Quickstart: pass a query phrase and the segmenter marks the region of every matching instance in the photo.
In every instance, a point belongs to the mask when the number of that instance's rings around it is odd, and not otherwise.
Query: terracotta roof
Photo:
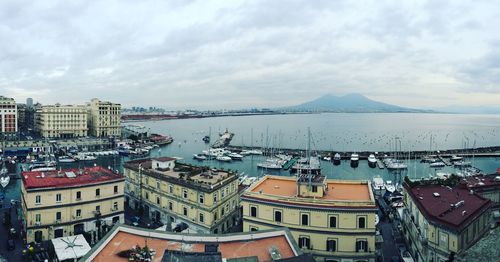
[[[368,183],[336,181],[327,181],[328,190],[322,198],[317,198],[315,199],[332,200],[367,201],[372,201],[370,194],[369,185]],[[255,193],[260,192],[264,194],[285,197],[293,197],[297,195],[297,185],[296,180],[277,177],[272,177],[268,176],[250,191]]]
[[[244,233],[219,235],[189,235],[150,230],[122,225],[117,226],[86,255],[81,261],[109,262],[120,261],[127,261],[127,259],[116,256],[119,252],[127,250],[137,245],[143,247],[146,242],[148,246],[156,251],[155,261],[162,258],[166,250],[175,250],[187,252],[204,252],[207,244],[218,244],[218,250],[224,259],[248,257],[251,256],[257,256],[260,261],[272,261],[269,249],[273,247],[280,252],[281,258],[289,258],[298,256],[303,254],[297,246],[288,230],[282,228],[273,230]]]
[[[484,212],[489,208],[491,201],[483,198],[476,194],[471,194],[467,188],[461,185],[457,186],[453,188],[440,185],[419,185],[411,187],[405,182],[404,187],[425,217],[432,222],[447,227],[451,229],[461,231],[471,221],[480,214]]]
[[[115,173],[111,170],[98,166],[94,167],[87,167],[80,170],[76,168],[52,171],[22,172],[22,179],[24,187],[28,190],[31,189],[55,188],[64,187],[73,187],[85,185],[98,184],[105,182],[124,180],[123,174]]]

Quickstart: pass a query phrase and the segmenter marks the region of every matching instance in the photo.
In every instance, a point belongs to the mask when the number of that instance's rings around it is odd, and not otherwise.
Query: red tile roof
[[[66,187],[75,187],[85,185],[99,184],[105,182],[124,180],[124,175],[117,173],[115,173],[111,170],[98,166],[94,167],[87,167],[80,170],[76,168],[52,171],[22,172],[22,179],[24,187],[28,190],[31,189],[53,188]],[[73,172],[76,177],[68,177],[67,172]]]
[[[419,185],[411,187],[405,183],[405,188],[411,197],[425,217],[432,222],[442,225],[451,229],[460,231],[465,227],[479,215],[487,211],[492,202],[476,194],[471,194],[469,190],[461,185],[453,188],[440,185]],[[435,196],[436,192],[440,196]]]

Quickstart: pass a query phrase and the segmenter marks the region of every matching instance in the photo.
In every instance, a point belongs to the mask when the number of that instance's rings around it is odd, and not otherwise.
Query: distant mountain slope
[[[316,99],[299,105],[282,108],[283,110],[298,111],[311,111],[334,112],[431,112],[428,110],[421,110],[402,107],[372,100],[360,94],[349,94],[343,96],[325,95]]]

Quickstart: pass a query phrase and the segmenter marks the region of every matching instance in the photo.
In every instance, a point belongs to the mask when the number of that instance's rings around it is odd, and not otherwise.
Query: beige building
[[[85,233],[91,234],[92,238],[96,240],[102,236],[116,222],[124,223],[124,184],[125,179],[122,175],[98,166],[82,169],[69,169],[60,171],[38,172],[22,172],[21,198],[24,221],[24,229],[23,236],[26,243],[43,241],[55,238]]]
[[[87,117],[88,115],[86,106],[80,105],[63,105],[57,104],[55,105],[47,105],[39,107],[36,112],[36,129],[42,137],[51,138],[62,138],[83,137],[88,135]]]
[[[179,163],[173,158],[164,157],[158,158],[135,160],[124,163],[124,173],[126,177],[126,193],[128,205],[137,210],[141,209],[155,221],[160,221],[165,224],[172,222],[176,224],[183,222],[189,226],[190,232],[205,233],[223,233],[236,224],[240,216],[238,188],[238,178],[236,174],[221,170],[211,169]]]
[[[456,256],[461,254],[475,243],[490,229],[491,201],[480,196],[470,191],[465,183],[451,187],[428,181],[416,181],[412,182],[406,181],[404,185],[404,197],[405,207],[403,211],[403,233],[413,258],[418,262],[425,261],[442,262],[452,260]]]
[[[88,119],[89,125],[90,135],[97,137],[110,137],[108,136],[120,137],[121,133],[121,106],[120,104],[102,101],[96,98],[91,100],[89,107],[89,115]]]
[[[17,106],[13,98],[8,98],[0,95],[0,134],[7,137],[10,136],[16,136],[18,128]]]
[[[375,217],[378,210],[369,183],[365,181],[351,181],[327,180],[324,176],[318,175],[302,175],[298,178],[293,178],[277,176],[265,176],[249,188],[242,196],[243,216],[243,232],[266,230],[279,227],[287,227],[302,250],[313,255],[317,261],[375,261],[376,257],[375,248]]]

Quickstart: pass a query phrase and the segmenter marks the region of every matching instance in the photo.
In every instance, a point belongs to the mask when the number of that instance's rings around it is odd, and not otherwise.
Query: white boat
[[[351,163],[351,167],[357,167],[359,163],[359,155],[355,153],[351,154],[351,159],[350,157]]]
[[[242,160],[243,156],[243,155],[236,153],[230,153],[226,156],[229,156],[231,159],[236,160]]]
[[[378,175],[376,176],[374,176],[372,180],[372,188],[379,191],[384,189],[384,182],[382,178]]]
[[[245,186],[249,186],[254,183],[257,179],[257,177],[246,177],[242,182],[241,184]]]
[[[194,159],[202,161],[207,159],[208,158],[204,155],[200,154],[193,154],[193,157]]]
[[[48,171],[55,171],[56,169],[56,167],[36,167],[38,168],[34,168],[29,171],[35,172]]]
[[[431,162],[429,166],[432,167],[436,168],[439,167],[444,167],[445,165],[445,163],[440,161],[432,163]]]
[[[10,176],[7,175],[5,176],[0,177],[0,184],[2,187],[3,188],[4,188],[9,184],[10,180]]]
[[[407,168],[407,166],[403,161],[395,159],[386,159],[386,161],[384,161],[385,165],[386,165],[387,169],[392,170],[408,169]]]
[[[231,157],[226,156],[222,155],[220,155],[216,157],[216,160],[223,162],[228,162],[232,161]]]
[[[58,162],[63,163],[68,163],[75,162],[75,159],[72,158],[68,156],[61,156],[58,158]]]
[[[78,155],[76,158],[81,161],[92,161],[97,159],[97,157],[90,155]]]
[[[335,165],[339,165],[341,162],[341,157],[339,153],[336,153],[333,158],[333,164]]]
[[[254,149],[255,150],[250,150],[249,149],[248,154],[253,155],[261,155],[264,153],[260,150]]]
[[[462,167],[471,166],[471,162],[462,160],[458,160],[460,161],[454,161],[454,166],[458,167]]]
[[[463,157],[457,156],[456,155],[452,155],[450,160],[453,162],[455,161],[459,161],[463,160]]]
[[[370,154],[368,158],[368,165],[373,168],[376,167],[377,161],[377,160],[374,154]]]
[[[257,167],[260,168],[269,169],[278,170],[282,168],[284,163],[283,160],[275,158],[269,158],[265,161],[257,164]]]
[[[324,158],[323,156],[323,160],[326,161],[330,161],[333,159],[329,156],[325,156]]]
[[[396,188],[392,183],[392,181],[388,180],[387,180],[385,184],[385,189],[389,192],[393,193],[396,189]]]

